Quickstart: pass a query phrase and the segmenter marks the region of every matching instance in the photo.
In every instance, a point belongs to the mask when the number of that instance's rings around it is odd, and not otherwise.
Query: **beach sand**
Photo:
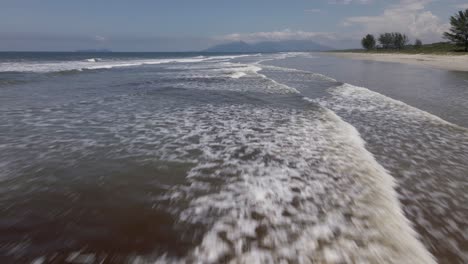
[[[401,63],[423,66],[447,70],[460,71],[468,71],[468,55],[440,55],[418,54],[400,54],[396,53],[390,54],[362,53],[334,52],[326,54],[331,54],[340,57],[355,59]]]

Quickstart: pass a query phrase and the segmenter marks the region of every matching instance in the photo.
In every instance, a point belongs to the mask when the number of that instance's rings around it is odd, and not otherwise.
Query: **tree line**
[[[385,49],[396,49],[401,50],[407,46],[409,42],[409,38],[404,34],[397,32],[390,33],[386,33],[380,34],[377,40],[372,34],[369,34],[364,37],[361,42],[363,47],[368,50],[374,49],[378,47]],[[422,46],[422,41],[418,39],[415,42],[415,46],[419,47]],[[380,45],[377,47],[377,41]]]
[[[390,33],[384,33],[379,35],[378,39],[375,38],[373,34],[368,34],[362,39],[361,44],[366,50],[370,50],[378,48],[387,49],[395,49],[399,50],[403,49],[408,46],[409,38],[404,34],[397,32]],[[463,46],[465,51],[468,52],[468,8],[464,11],[460,11],[456,14],[450,18],[450,22],[451,26],[448,32],[444,33],[443,37],[453,43],[459,46]],[[415,48],[420,48],[422,45],[422,40],[416,39],[413,46]],[[377,41],[378,41],[379,45],[377,45]]]

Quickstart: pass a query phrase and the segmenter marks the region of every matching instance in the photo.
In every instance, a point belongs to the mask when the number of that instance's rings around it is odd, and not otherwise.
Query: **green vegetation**
[[[370,34],[367,35],[367,36],[362,39],[361,43],[363,47],[367,50],[371,50],[375,48],[376,46],[376,41],[374,36]]]
[[[445,38],[458,45],[464,47],[464,51],[468,53],[468,9],[464,10],[466,11],[459,11],[455,16],[451,16],[450,20],[451,28],[448,30],[451,32],[445,32],[444,35]]]
[[[398,33],[392,33],[393,39],[393,44],[394,48],[399,49],[399,50],[404,49],[409,42],[409,38],[404,34]]]
[[[361,43],[364,49],[360,49],[340,50],[340,52],[393,53],[416,54],[440,54],[465,55],[468,50],[468,8],[464,11],[460,11],[450,18],[451,27],[449,31],[444,33],[444,37],[450,41],[448,42],[442,42],[423,45],[422,40],[416,39],[413,45],[407,45],[410,41],[406,35],[398,32],[380,34],[378,38],[379,45],[376,45],[376,41],[374,35],[368,34],[362,39]]]
[[[416,39],[414,46],[415,49],[420,49],[421,48],[423,44],[421,40],[420,39]]]
[[[408,44],[409,40],[407,36],[404,34],[396,32],[392,32],[394,33],[388,33],[380,34],[378,40],[381,46],[381,48],[386,49],[396,49],[400,50],[404,48]]]
[[[399,50],[395,49],[384,49],[379,47],[375,49],[371,50],[355,49],[343,50],[338,51],[340,52],[347,52],[370,53],[393,53],[416,54],[438,54],[442,55],[446,54],[455,55],[467,55],[463,51],[463,49],[456,45],[451,43],[445,42],[438,43],[426,44],[420,46],[412,45],[408,45],[403,49]]]

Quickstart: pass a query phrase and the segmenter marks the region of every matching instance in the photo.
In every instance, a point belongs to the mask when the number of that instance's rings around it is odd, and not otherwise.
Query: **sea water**
[[[299,53],[253,54],[165,53],[2,53],[0,59],[0,256],[1,262],[160,263],[460,263],[468,261],[467,218],[468,134],[465,109],[468,104],[466,74],[426,69],[389,63],[367,63],[334,58],[321,54]],[[394,80],[404,72],[412,76]]]

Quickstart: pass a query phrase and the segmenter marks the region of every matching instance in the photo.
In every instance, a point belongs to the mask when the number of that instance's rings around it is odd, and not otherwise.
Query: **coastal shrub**
[[[379,42],[383,49],[388,49],[393,47],[394,40],[393,42],[393,37],[391,33],[383,33],[382,35],[381,33],[378,39]]]
[[[392,33],[386,33],[380,34],[378,41],[384,49],[402,49],[408,44],[409,40],[409,38],[404,34],[398,32],[394,32]]]
[[[419,49],[422,47],[422,41],[420,39],[416,39],[415,43],[414,44],[414,48]]]
[[[362,39],[361,43],[363,47],[367,50],[371,50],[375,48],[376,44],[376,42],[375,38],[372,34],[368,34]]]
[[[404,34],[396,32],[392,33],[390,34],[392,34],[393,46],[397,49],[402,49],[408,44],[409,40],[409,38]]]
[[[454,43],[459,46],[464,46],[464,51],[468,53],[468,8],[464,11],[460,11],[456,14],[450,18],[451,27],[448,32],[444,32],[444,37]]]

